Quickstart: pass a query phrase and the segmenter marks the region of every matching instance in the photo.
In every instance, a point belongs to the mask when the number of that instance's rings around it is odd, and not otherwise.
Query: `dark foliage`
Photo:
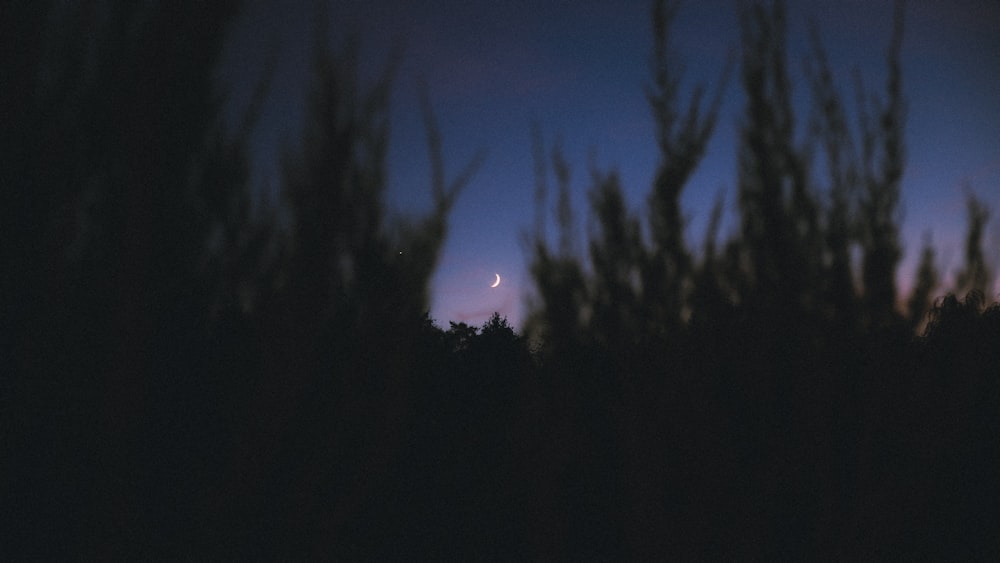
[[[925,240],[916,276],[915,285],[908,301],[908,315],[911,323],[916,330],[925,320],[926,314],[930,304],[932,295],[938,284],[938,274],[935,264],[935,252],[928,234]]]
[[[496,313],[481,328],[453,322],[444,331],[425,313],[427,288],[452,206],[480,160],[449,179],[430,102],[423,98],[434,205],[428,216],[403,221],[386,216],[383,200],[393,62],[370,84],[359,77],[357,43],[332,54],[319,39],[301,151],[286,151],[279,203],[254,211],[246,146],[254,104],[235,134],[226,134],[210,76],[235,5],[215,3],[117,5],[14,2],[0,16],[3,73],[0,166],[0,413],[3,430],[0,555],[10,559],[767,559],[998,559],[1000,391],[1000,307],[981,293],[990,280],[980,243],[989,211],[970,197],[968,249],[959,289],[967,295],[935,298],[939,283],[929,240],[904,317],[895,296],[904,117],[899,64],[901,11],[890,43],[886,103],[864,101],[855,139],[816,32],[807,75],[815,106],[803,139],[795,124],[781,4],[743,6],[741,77],[746,100],[739,147],[739,232],[717,242],[724,203],[719,199],[700,256],[684,243],[680,196],[713,130],[727,71],[706,110],[698,87],[680,111],[678,74],[667,54],[675,3],[654,2],[652,76],[648,93],[660,154],[644,220],[630,211],[616,173],[591,170],[590,206],[596,221],[584,248],[575,233],[569,162],[534,131],[539,216],[530,246],[531,271],[537,286],[529,341]],[[544,212],[550,163],[557,183],[558,247],[547,246]],[[820,146],[828,180],[817,180],[812,148]]]
[[[900,254],[897,220],[904,158],[904,107],[899,64],[903,13],[899,6],[889,45],[886,102],[860,90],[857,127],[850,126],[816,29],[806,71],[814,107],[804,131],[797,128],[784,40],[784,9],[780,2],[742,6],[742,84],[746,101],[739,150],[739,233],[718,251],[716,237],[723,204],[717,203],[699,261],[685,248],[678,196],[699,159],[715,113],[699,125],[697,89],[685,118],[677,120],[677,72],[661,55],[675,6],[657,2],[654,11],[654,93],[649,95],[662,159],[650,192],[649,241],[626,205],[615,174],[594,173],[590,195],[594,223],[587,258],[561,248],[555,260],[537,226],[531,259],[538,292],[533,333],[545,342],[541,372],[553,398],[544,411],[556,448],[531,461],[539,474],[563,477],[538,483],[537,497],[563,499],[559,528],[538,517],[534,526],[553,531],[543,552],[604,559],[776,559],[987,558],[998,555],[998,545],[982,523],[998,521],[1000,512],[986,500],[999,490],[989,477],[1000,464],[992,438],[999,411],[996,309],[974,291],[963,302],[950,295],[927,310],[940,282],[928,240],[905,317],[897,308],[895,277]],[[986,210],[971,200],[965,285],[990,283],[980,247]],[[565,167],[557,151],[554,161],[561,192],[568,191]],[[674,141],[670,131],[678,120],[689,128]],[[535,147],[540,176],[545,174],[543,150]],[[544,178],[539,179],[540,200],[544,203]]]
[[[957,285],[960,291],[987,293],[992,279],[990,269],[985,260],[982,245],[982,240],[986,223],[989,219],[990,209],[980,201],[970,192],[967,197],[968,221],[969,225],[965,245],[965,268],[958,274]]]

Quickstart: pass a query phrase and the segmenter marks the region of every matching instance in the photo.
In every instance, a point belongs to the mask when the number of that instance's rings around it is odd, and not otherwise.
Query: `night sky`
[[[543,3],[515,1],[370,2],[366,0],[337,0],[329,6],[331,45],[336,49],[351,30],[360,36],[366,73],[383,68],[394,37],[403,40],[403,53],[392,104],[389,206],[395,214],[418,214],[430,208],[429,168],[417,86],[425,81],[443,133],[445,163],[452,176],[480,150],[487,150],[486,161],[461,196],[451,216],[449,234],[432,281],[431,316],[446,329],[448,320],[480,325],[496,310],[519,329],[524,318],[523,301],[532,288],[524,242],[535,217],[530,123],[537,122],[548,146],[559,139],[571,165],[580,251],[585,250],[590,161],[602,169],[617,169],[633,211],[643,216],[657,158],[650,115],[644,94],[651,48],[648,1],[556,1]],[[904,90],[908,103],[907,166],[903,181],[903,259],[896,277],[904,296],[909,289],[924,232],[931,232],[946,286],[962,264],[966,185],[994,210],[984,243],[989,264],[1000,265],[1000,58],[1000,4],[995,0],[918,0],[907,3],[902,59]],[[220,75],[234,108],[242,104],[270,54],[278,62],[274,82],[252,143],[257,179],[263,187],[279,185],[279,148],[295,141],[303,119],[302,101],[309,74],[314,11],[252,0],[233,33]],[[826,0],[788,3],[789,65],[802,129],[809,94],[802,78],[808,20],[817,21],[843,98],[854,107],[853,69],[857,67],[867,88],[883,94],[892,5],[890,1]],[[726,196],[728,219],[721,236],[735,229],[737,137],[744,101],[736,72],[728,83],[718,125],[705,157],[683,194],[688,248],[700,248],[711,203],[721,190]],[[686,2],[673,26],[673,52],[684,68],[682,101],[696,84],[716,88],[728,53],[738,54],[739,32],[735,0]],[[499,288],[490,288],[496,272],[503,278]],[[554,182],[550,177],[550,211],[554,204]],[[550,240],[554,240],[554,213],[550,213]]]

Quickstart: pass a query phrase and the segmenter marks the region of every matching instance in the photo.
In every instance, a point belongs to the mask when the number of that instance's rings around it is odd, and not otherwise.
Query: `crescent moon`
[[[489,287],[494,288],[496,288],[500,283],[501,279],[499,275],[500,274],[495,274],[496,276],[496,281]]]

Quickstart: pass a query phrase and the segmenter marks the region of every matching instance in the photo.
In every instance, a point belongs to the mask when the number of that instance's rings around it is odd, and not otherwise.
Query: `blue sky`
[[[404,48],[393,100],[389,203],[395,214],[418,214],[429,207],[429,173],[416,85],[425,81],[443,133],[446,165],[454,173],[480,150],[487,150],[487,160],[459,199],[451,218],[449,235],[432,282],[431,315],[445,328],[449,320],[481,324],[496,310],[520,327],[525,295],[532,290],[523,240],[535,217],[530,124],[537,121],[548,144],[559,138],[573,169],[574,203],[581,236],[586,232],[586,194],[591,159],[602,169],[617,168],[631,208],[642,215],[656,160],[652,123],[644,95],[651,46],[648,1],[552,1],[540,8],[531,1],[376,2],[341,0],[330,4],[331,45],[338,46],[348,30],[359,33],[368,71],[382,67],[393,38],[402,38]],[[948,280],[960,266],[965,222],[964,185],[968,186],[1000,216],[1000,4],[995,0],[909,1],[902,57],[904,88],[908,101],[908,162],[903,181],[903,238],[905,255],[897,275],[901,290],[908,290],[923,232],[930,231],[938,252],[938,266]],[[277,154],[282,143],[295,140],[302,120],[302,94],[307,83],[313,11],[303,8],[289,9],[263,0],[251,2],[234,32],[221,75],[236,104],[270,51],[277,62],[275,81],[253,142],[259,155]],[[853,103],[852,71],[857,68],[868,87],[882,92],[892,7],[889,1],[821,0],[788,3],[790,65],[796,98],[804,104],[809,97],[801,77],[808,19],[818,22],[842,94]],[[683,91],[700,83],[714,89],[728,53],[739,46],[736,2],[728,0],[683,3],[674,26],[673,49],[684,69]],[[736,74],[728,85],[715,135],[700,167],[683,192],[689,246],[700,246],[711,202],[722,189],[731,218],[722,231],[734,228],[736,141],[743,100]],[[986,235],[987,257],[1000,266],[1000,230],[995,216]],[[277,167],[273,159],[259,157],[256,173],[274,184]],[[498,288],[489,288],[496,272],[504,279]]]

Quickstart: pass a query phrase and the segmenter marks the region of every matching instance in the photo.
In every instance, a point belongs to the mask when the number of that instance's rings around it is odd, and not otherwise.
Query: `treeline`
[[[216,559],[625,558],[996,558],[1000,412],[1000,309],[983,298],[991,280],[980,243],[989,210],[972,198],[966,259],[956,296],[941,297],[933,249],[928,243],[904,312],[894,283],[901,251],[898,228],[905,146],[905,102],[899,65],[903,18],[900,9],[888,45],[885,94],[861,93],[855,113],[844,108],[816,32],[807,77],[816,107],[800,128],[792,109],[781,3],[743,5],[739,76],[746,102],[738,158],[739,232],[717,241],[723,203],[716,205],[709,235],[697,253],[685,242],[680,195],[706,148],[730,69],[705,106],[701,89],[684,106],[668,47],[676,4],[655,1],[649,97],[661,155],[643,222],[629,211],[615,173],[593,170],[590,202],[597,225],[582,254],[573,235],[569,164],[536,133],[538,220],[529,258],[537,289],[525,337],[496,315],[480,328],[454,322],[444,331],[427,316],[427,289],[452,206],[479,162],[449,174],[430,102],[423,98],[433,207],[424,218],[388,218],[383,201],[393,65],[369,83],[360,78],[358,44],[331,53],[319,25],[301,149],[285,151],[278,201],[262,206],[253,195],[247,139],[268,86],[265,76],[235,132],[226,129],[212,74],[238,3],[21,3],[3,9],[0,104],[6,110],[0,149],[2,252],[0,283],[0,388],[5,435],[0,552],[12,558]],[[550,163],[557,183],[559,242],[552,250],[543,234]]]

